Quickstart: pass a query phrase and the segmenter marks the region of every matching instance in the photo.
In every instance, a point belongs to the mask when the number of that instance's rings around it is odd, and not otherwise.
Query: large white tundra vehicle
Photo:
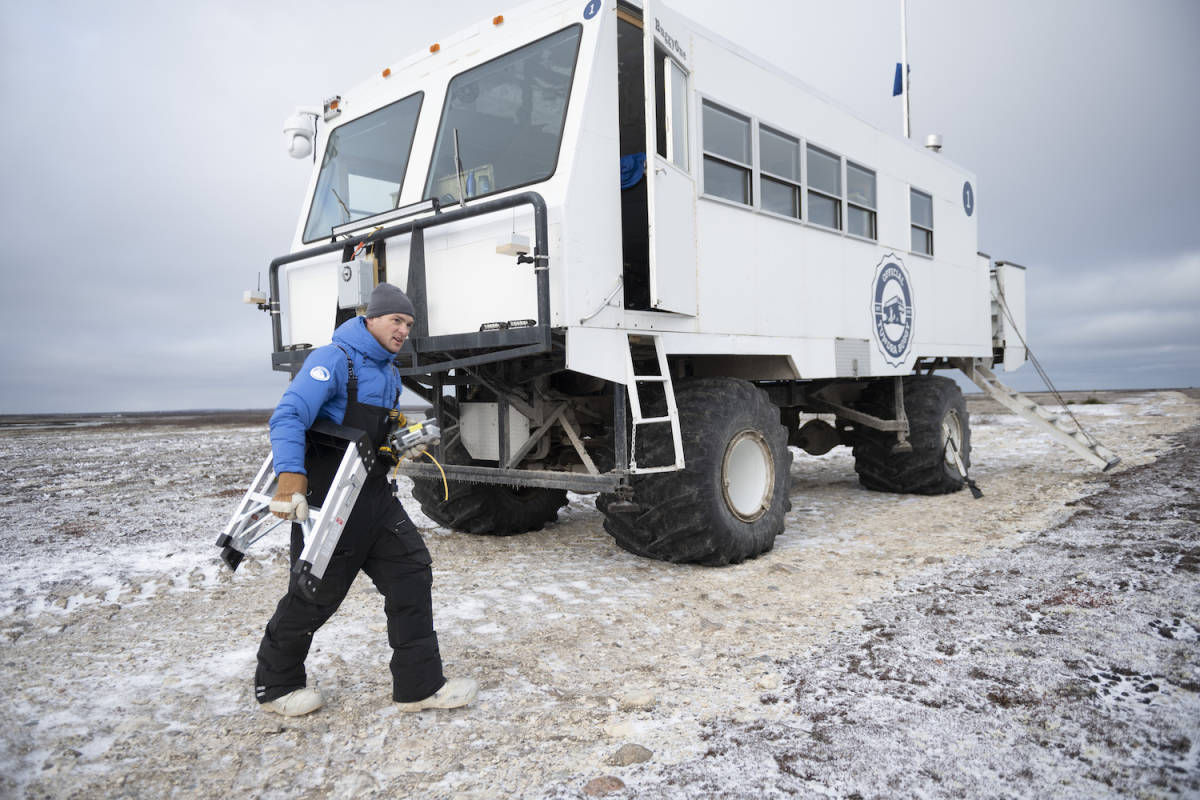
[[[1024,362],[1024,269],[976,252],[980,195],[974,175],[932,151],[876,130],[780,70],[653,0],[536,0],[436,42],[319,107],[299,110],[284,128],[292,155],[312,158],[314,169],[290,252],[270,264],[270,298],[255,298],[272,314],[274,369],[296,373],[310,348],[328,343],[335,326],[361,310],[377,281],[404,287],[417,309],[416,327],[396,362],[406,386],[431,404],[444,432],[436,455],[449,482],[427,461],[402,465],[425,515],[452,529],[499,536],[537,529],[555,519],[569,491],[597,493],[606,528],[622,548],[654,559],[711,564],[735,563],[770,550],[789,510],[789,444],[818,455],[839,444],[852,447],[860,482],[870,490],[933,494],[962,489],[970,462],[970,430],[962,393],[940,370],[959,369],[1016,406],[1028,402],[994,383],[993,362],[1010,369]],[[1076,447],[1106,465],[1092,444]]]

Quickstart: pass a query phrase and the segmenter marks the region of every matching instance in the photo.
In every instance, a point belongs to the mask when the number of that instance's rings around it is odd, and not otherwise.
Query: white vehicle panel
[[[426,285],[429,298],[429,334],[435,336],[479,331],[484,323],[537,318],[535,271],[527,264],[518,264],[515,257],[496,254],[496,242],[510,232],[511,224],[508,218],[493,222],[442,234],[439,229],[425,234]]]
[[[626,377],[625,353],[627,346],[627,333],[623,330],[577,326],[567,330],[566,365],[568,369],[587,374],[617,383],[625,383]]]
[[[563,149],[559,166],[564,194],[560,216],[551,210],[551,246],[553,251],[557,218],[578,221],[556,229],[562,232],[561,252],[551,259],[550,272],[552,316],[556,325],[602,325],[611,318],[599,313],[622,279],[621,246],[621,216],[618,174],[620,159],[617,131],[613,122],[617,114],[616,14],[603,10],[592,23],[599,23],[593,35],[584,35],[584,43],[595,56],[589,64],[582,51],[571,105],[580,115],[576,146]],[[619,290],[614,299],[620,302]]]
[[[499,456],[499,416],[497,403],[477,402],[463,402],[460,407],[459,429],[463,444],[472,458],[483,460],[497,460]],[[528,439],[530,431],[530,420],[510,406],[508,410],[509,451],[514,452]]]
[[[341,257],[335,254],[302,262],[286,268],[285,322],[288,333],[284,344],[295,344],[306,343],[316,347],[330,343],[333,330],[332,322],[338,299],[338,279]]]

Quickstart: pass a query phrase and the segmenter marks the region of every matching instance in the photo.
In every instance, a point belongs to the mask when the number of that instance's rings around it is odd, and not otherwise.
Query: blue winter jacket
[[[348,374],[346,353],[352,358],[358,382],[358,402],[392,409],[400,384],[399,374],[393,364],[394,355],[381,345],[366,328],[364,317],[355,317],[340,325],[332,335],[333,344],[315,349],[306,359],[302,368],[285,391],[270,420],[270,435],[276,472],[305,473],[305,433],[318,417],[341,424],[346,411]]]

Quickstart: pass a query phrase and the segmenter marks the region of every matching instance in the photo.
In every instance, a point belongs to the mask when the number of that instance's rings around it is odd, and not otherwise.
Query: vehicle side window
[[[910,189],[911,248],[913,252],[933,256],[934,252],[934,230],[932,197],[915,189]]]
[[[848,161],[846,166],[848,211],[847,230],[850,234],[873,240],[877,239],[876,210],[876,172]]]
[[[685,171],[689,169],[688,147],[687,74],[663,49],[655,47],[656,87],[657,153]]]
[[[878,200],[876,171],[798,136],[704,99],[702,103],[703,195],[732,201],[769,214],[785,217],[830,231],[873,241],[878,241]]]
[[[802,210],[801,163],[801,148],[799,139],[760,125],[760,195],[763,210],[800,219]]]
[[[807,154],[809,212],[808,219],[811,223],[836,230],[842,230],[841,175],[841,161],[840,157],[809,144]]]
[[[703,183],[704,193],[752,206],[751,178],[752,174],[751,128],[749,119],[704,100],[703,107],[703,142],[704,158]]]

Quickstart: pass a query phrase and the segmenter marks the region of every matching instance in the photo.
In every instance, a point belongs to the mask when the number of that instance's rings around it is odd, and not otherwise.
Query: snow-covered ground
[[[870,493],[858,487],[851,457],[842,447],[821,458],[795,451],[788,526],[771,553],[736,567],[715,569],[650,562],[621,551],[604,532],[590,497],[573,495],[556,525],[512,538],[475,537],[439,529],[419,513],[403,480],[400,493],[433,553],[435,614],[448,674],[474,676],[483,686],[476,706],[405,716],[392,707],[381,599],[363,578],[316,640],[308,668],[330,701],[310,718],[284,719],[258,710],[250,682],[260,633],[286,583],[286,536],[281,528],[255,547],[235,574],[220,563],[214,540],[267,449],[265,426],[154,423],[0,429],[0,675],[9,691],[0,707],[0,796],[261,797],[609,797],[1170,796],[1200,792],[1200,611],[1196,449],[1200,402],[1178,391],[1104,394],[1105,403],[1071,407],[1090,430],[1124,459],[1115,471],[1100,475],[1028,425],[972,399],[973,475],[986,496],[910,497]]]

